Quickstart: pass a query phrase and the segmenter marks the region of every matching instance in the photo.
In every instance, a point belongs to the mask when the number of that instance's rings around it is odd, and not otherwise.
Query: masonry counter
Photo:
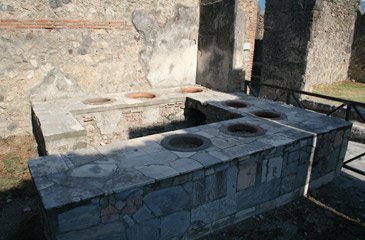
[[[49,239],[195,239],[254,215],[267,211],[287,203],[307,193],[308,188],[315,188],[332,180],[340,169],[346,149],[351,125],[344,121],[285,105],[250,97],[240,93],[234,94],[218,93],[209,89],[177,99],[184,102],[183,111],[188,112],[193,108],[193,118],[199,117],[205,120],[196,122],[185,128],[148,135],[137,138],[113,141],[105,145],[95,145],[89,144],[84,148],[53,154],[29,161],[29,167],[41,200],[46,233]],[[266,112],[280,113],[273,117]],[[265,114],[253,114],[259,111]],[[113,108],[113,103],[107,107]]]

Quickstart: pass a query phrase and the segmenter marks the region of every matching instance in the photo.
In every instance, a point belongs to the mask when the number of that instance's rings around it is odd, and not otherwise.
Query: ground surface
[[[296,239],[344,239],[349,240],[364,239],[365,233],[365,178],[344,170],[341,175],[333,182],[311,193],[310,198],[304,198],[262,215],[248,219],[231,227],[203,239],[208,240],[228,239],[237,240]],[[32,137],[18,137],[7,139],[0,139],[1,152],[0,157],[0,240],[43,240],[40,215],[35,190],[26,167],[26,160],[36,155],[36,148]],[[348,158],[365,149],[365,145],[351,145]],[[365,169],[365,156],[362,160],[354,162],[354,166]]]
[[[313,88],[313,92],[329,96],[332,96],[340,98],[347,99],[351,100],[365,103],[365,85],[364,83],[360,83],[349,81],[343,81],[345,82],[341,82],[330,84],[325,84],[315,85]]]

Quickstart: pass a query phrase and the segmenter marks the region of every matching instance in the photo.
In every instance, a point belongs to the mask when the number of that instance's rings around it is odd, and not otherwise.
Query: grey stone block
[[[233,166],[228,168],[226,173],[227,175],[227,196],[232,196],[236,193],[237,185],[237,180],[238,170],[236,164]]]
[[[222,229],[224,227],[234,223],[235,219],[233,215],[231,215],[215,221],[212,224],[212,229],[215,229],[211,231],[217,231],[218,229]]]
[[[199,152],[201,153],[197,153],[190,157],[193,159],[197,161],[205,167],[207,167],[221,162],[221,160],[205,152]]]
[[[207,203],[191,210],[191,221],[193,225],[201,223],[208,224],[228,216],[236,212],[237,210],[237,205],[235,197],[230,197],[226,198],[223,198]]]
[[[54,185],[55,183],[51,181],[45,176],[46,177],[41,177],[33,178],[33,180],[36,186],[38,191],[44,190],[45,189]]]
[[[80,178],[105,178],[111,176],[115,171],[117,169],[117,165],[113,164],[88,164],[72,169],[69,173],[71,177]]]
[[[57,208],[66,205],[66,204],[77,203],[83,200],[87,200],[96,196],[104,194],[101,189],[94,189],[72,188],[67,188],[63,186],[54,185],[39,192],[42,200],[43,206],[46,210],[48,209]]]
[[[314,189],[316,189],[330,182],[335,178],[336,174],[336,172],[334,171],[332,172],[331,172],[314,180],[311,181],[309,186],[311,190]]]
[[[175,212],[187,209],[189,209],[191,200],[190,201],[190,197],[181,186],[172,187],[152,192],[147,195],[144,199],[145,204],[149,207],[154,214],[154,215],[159,216],[168,215]]]
[[[250,208],[246,209],[236,212],[235,214],[235,217],[240,220],[244,220],[244,219],[248,218],[253,215],[255,211],[255,207]]]
[[[68,170],[68,166],[60,155],[49,155],[51,156],[44,157],[34,160],[30,160],[28,163],[30,171],[34,179],[35,176],[36,177],[48,175],[55,173],[62,172]]]
[[[62,232],[66,232],[70,231],[79,230],[95,225],[97,225],[100,221],[100,209],[97,205],[89,204],[91,205],[86,205],[77,207],[73,209],[62,213],[58,215],[59,231]]]
[[[156,179],[161,180],[168,178],[171,178],[179,175],[179,173],[174,169],[168,166],[160,165],[148,165],[150,166],[146,166],[136,167],[137,171],[138,170],[144,175],[148,177]]]
[[[113,222],[115,223],[104,224],[78,231],[73,231],[63,234],[57,236],[57,240],[69,240],[73,239],[82,240],[106,240],[104,239],[113,240],[125,240],[127,239],[125,233],[125,228],[123,224],[118,222]]]
[[[135,223],[132,218],[128,215],[124,215],[122,219],[124,220],[126,224],[130,227],[134,226]]]
[[[193,185],[192,203],[194,207],[195,206],[201,205],[207,202],[209,202],[219,198],[225,196],[227,191],[227,180],[226,171],[220,171],[194,182]]]
[[[304,188],[298,188],[300,189],[295,189],[294,191],[287,193],[275,199],[276,205],[276,207],[279,207],[288,203],[304,195]]]
[[[261,184],[255,187],[251,187],[251,188],[238,192],[237,193],[237,208],[239,211],[245,209],[253,207],[257,205],[266,201],[271,200],[279,196],[280,192],[280,179],[276,179],[269,182]]]
[[[138,171],[134,169],[118,169],[113,175],[112,180],[109,184],[105,184],[104,187],[104,191],[108,190],[112,192],[121,192],[126,190],[138,188],[142,186],[150,184],[155,182],[156,181],[152,178],[147,177]]]
[[[170,239],[174,237],[179,236],[185,233],[188,228],[190,224],[190,212],[186,211],[182,211],[184,212],[178,212],[167,216],[161,219],[161,239],[164,240]]]
[[[296,186],[297,182],[297,176],[295,173],[294,175],[290,175],[282,178],[281,185],[281,194],[283,194],[294,190]]]
[[[151,212],[146,206],[142,206],[133,216],[133,217],[138,223],[142,223],[153,218],[153,216]]]
[[[267,159],[263,160],[262,171],[261,182],[268,182],[274,179],[280,178],[281,174],[283,159],[283,157],[279,156],[280,157],[276,157],[269,159]]]
[[[288,161],[289,165],[291,163],[295,163],[299,161],[300,155],[300,151],[292,151],[294,152],[290,152],[288,156]]]
[[[118,201],[124,201],[129,198],[141,196],[143,195],[143,190],[140,188],[134,188],[136,189],[131,189],[121,192],[115,194],[115,200]]]
[[[170,152],[166,151],[160,151],[162,152],[144,153],[142,156],[132,157],[129,158],[125,156],[121,162],[120,160],[118,164],[120,168],[127,168],[146,165],[157,165],[161,164],[161,165],[170,163],[174,161],[178,158],[178,156]],[[118,160],[118,158],[115,159]]]
[[[285,176],[291,175],[297,173],[298,169],[298,164],[296,162],[292,162],[294,163],[291,163],[285,166],[283,166],[282,173],[282,177],[287,177]]]
[[[239,165],[239,169],[237,179],[237,190],[240,191],[253,186],[255,185],[256,176],[257,168],[257,163],[255,162],[241,162]]]
[[[203,167],[203,165],[196,161],[192,159],[188,158],[179,158],[179,159],[171,163],[170,164],[171,167],[181,174],[187,173],[190,172],[204,168]]]
[[[152,219],[140,224],[136,224],[131,227],[127,230],[127,235],[129,240],[159,240],[160,238],[160,220],[158,219]]]
[[[93,148],[85,148],[87,149],[82,149],[70,152],[66,155],[63,155],[63,157],[68,159],[72,162],[74,166],[78,166],[94,162],[99,161],[106,161],[108,160],[95,149]]]

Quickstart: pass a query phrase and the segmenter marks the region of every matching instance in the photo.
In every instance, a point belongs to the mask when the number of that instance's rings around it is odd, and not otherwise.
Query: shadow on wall
[[[187,128],[203,125],[207,123],[205,114],[201,112],[198,110],[190,108],[185,108],[184,115],[184,121],[172,121],[171,123],[165,124],[156,125],[149,127],[130,128],[129,131],[129,139],[130,139],[156,134]]]
[[[355,30],[353,42],[351,51],[351,55],[349,69],[348,74],[350,79],[359,82],[365,83],[365,57],[364,59],[365,53],[365,14],[361,15],[360,11],[357,14],[357,19],[355,25]],[[364,1],[362,5],[365,5]]]

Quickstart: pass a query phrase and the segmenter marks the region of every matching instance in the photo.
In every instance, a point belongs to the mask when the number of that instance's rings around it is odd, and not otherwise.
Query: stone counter
[[[205,124],[200,122],[192,127],[121,141],[115,140],[104,146],[91,146],[66,153],[58,153],[29,161],[29,167],[41,199],[48,238],[55,239],[195,239],[229,225],[249,217],[285,204],[307,193],[309,187],[315,188],[332,180],[342,166],[343,155],[346,151],[351,124],[344,121],[279,103],[258,99],[242,94],[229,94],[217,92],[208,89],[192,94],[183,94],[177,89],[151,89],[159,98],[126,101],[125,93],[110,95],[114,102],[99,106],[85,106],[81,103],[86,99],[73,99],[51,103],[34,103],[33,108],[35,115],[52,106],[52,110],[62,109],[77,122],[78,116],[139,107],[154,108],[163,104],[173,105],[177,102],[183,102],[183,112],[193,111],[205,120]],[[209,140],[211,144],[207,149],[184,152],[169,150],[161,145],[165,139],[174,134],[194,134]],[[236,126],[238,123],[262,128],[261,135],[249,135],[241,136],[227,132],[228,126]],[[253,112],[269,110],[280,115],[277,119],[254,116]],[[45,115],[38,114],[40,123]]]

